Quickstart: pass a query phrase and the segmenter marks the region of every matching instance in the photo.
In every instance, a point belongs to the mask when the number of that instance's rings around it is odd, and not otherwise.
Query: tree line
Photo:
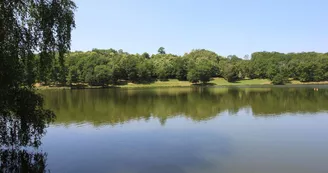
[[[323,81],[328,80],[328,53],[307,52],[297,53],[261,52],[256,52],[252,54],[250,59],[246,56],[242,58],[232,55],[225,57],[219,55],[214,52],[203,49],[196,49],[181,56],[172,54],[166,54],[164,47],[160,47],[157,54],[150,55],[146,52],[142,54],[131,54],[122,50],[106,49],[95,49],[85,52],[78,51],[69,53],[65,57],[65,63],[62,63],[57,57],[53,60],[51,68],[47,70],[40,68],[40,64],[36,55],[35,77],[37,81],[46,84],[54,83],[61,84],[68,84],[85,83],[96,86],[106,86],[112,84],[120,84],[125,82],[142,83],[150,83],[157,80],[164,81],[170,79],[175,79],[197,83],[207,83],[214,77],[223,77],[229,82],[235,82],[242,79],[270,79],[273,84],[285,84],[290,79],[298,80],[302,82]]]

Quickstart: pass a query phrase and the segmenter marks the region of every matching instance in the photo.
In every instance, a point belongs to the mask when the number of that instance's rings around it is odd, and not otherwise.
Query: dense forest
[[[298,80],[302,82],[323,81],[328,80],[328,54],[312,52],[292,53],[287,54],[275,52],[255,52],[249,57],[247,56],[240,58],[235,55],[224,57],[206,49],[196,49],[181,56],[170,54],[166,54],[165,49],[160,47],[157,54],[149,55],[148,53],[138,54],[130,54],[121,50],[107,49],[109,50],[93,49],[92,51],[84,52],[79,51],[70,53],[65,56],[65,63],[61,63],[58,59],[54,59],[51,67],[43,68],[39,65],[35,66],[34,73],[37,81],[46,85],[51,84],[68,84],[85,83],[95,86],[106,86],[110,84],[122,84],[122,82],[145,83],[150,83],[159,80],[164,81],[170,79],[187,80],[193,83],[207,83],[214,77],[222,77],[231,83],[243,79],[270,79],[273,84],[285,84],[290,79]],[[35,59],[36,64],[40,64],[37,55]]]

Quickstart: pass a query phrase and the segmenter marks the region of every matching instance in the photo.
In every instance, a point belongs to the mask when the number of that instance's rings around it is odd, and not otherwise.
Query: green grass
[[[182,87],[199,86],[203,86],[203,84],[193,84],[187,81],[180,81],[176,79],[170,79],[166,81],[156,81],[152,83],[146,84],[142,84],[128,83],[124,85],[118,85],[110,86],[108,87],[123,88],[149,88],[170,87]],[[225,79],[221,78],[214,78],[204,86],[230,86],[255,85],[259,85],[270,84],[270,80],[264,79],[250,79],[252,80],[246,79],[231,83],[227,82]],[[36,86],[36,88],[40,90],[55,89],[70,89],[70,87],[66,86],[61,87],[53,86]],[[87,84],[84,88],[88,89],[99,88],[103,88],[100,86],[89,86]]]
[[[222,78],[214,78],[213,80],[209,82],[210,84],[219,85],[224,85],[222,86],[229,85],[227,86],[234,85],[260,85],[271,84],[271,81],[267,79],[247,79],[241,80],[234,82],[229,82]]]
[[[199,86],[203,86],[203,84],[193,84],[187,81],[180,81],[176,79],[170,79],[167,81],[156,81],[152,83],[146,84],[142,84],[128,83],[125,85],[121,85],[109,86],[107,87],[124,88],[152,88],[173,87],[182,87]],[[241,86],[262,85],[271,85],[271,81],[267,79],[246,79],[234,82],[227,82],[225,79],[221,78],[214,78],[208,83],[204,85],[207,86]],[[294,80],[290,80],[290,84],[328,84],[328,81],[318,82],[302,82]],[[53,89],[70,89],[70,87],[55,87],[43,86],[39,86],[35,88],[42,90]],[[87,84],[85,88],[103,88],[100,86],[87,86]]]
[[[66,86],[56,87],[58,86],[36,86],[35,88],[38,90],[50,90],[48,89],[53,90],[64,90],[69,89],[67,90],[72,89],[70,87]]]
[[[126,85],[117,85],[117,87],[126,88],[146,88],[165,87],[189,87],[195,85],[199,85],[201,86],[203,84],[193,84],[187,81],[180,81],[176,79],[170,79],[167,81],[158,81],[148,84],[139,84],[129,83]],[[243,85],[263,85],[272,83],[269,81],[271,80],[263,79],[256,79],[248,80],[250,79],[241,80],[236,82],[230,83],[225,80],[226,79],[220,78],[214,78],[208,83],[204,85],[213,86],[229,86],[236,85],[234,86]]]
[[[323,84],[328,84],[328,81],[313,82],[301,82],[297,80],[292,80],[291,79],[290,84],[304,84],[302,85],[307,84],[311,84],[315,85],[320,84],[318,85]]]
[[[186,87],[191,86],[191,83],[187,81],[180,81],[176,79],[170,79],[167,81],[157,81],[152,83],[146,84],[139,84],[129,83],[126,85],[117,85],[117,87],[124,88],[148,88],[157,87]]]

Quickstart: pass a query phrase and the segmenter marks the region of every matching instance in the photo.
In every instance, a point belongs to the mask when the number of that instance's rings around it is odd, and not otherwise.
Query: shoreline
[[[152,83],[146,84],[142,84],[128,83],[125,85],[120,85],[98,86],[93,86],[87,85],[79,86],[75,85],[74,88],[67,86],[44,86],[36,85],[35,88],[37,90],[69,90],[88,89],[92,89],[115,88],[125,89],[140,88],[166,88],[189,87],[263,87],[267,86],[272,87],[278,87],[299,86],[322,85],[328,85],[328,81],[314,82],[303,82],[292,80],[288,83],[284,85],[272,85],[270,80],[264,79],[248,79],[242,80],[232,83],[227,82],[222,78],[215,78],[206,84],[193,84],[187,81],[179,81],[175,79],[171,79],[167,81],[156,81]]]

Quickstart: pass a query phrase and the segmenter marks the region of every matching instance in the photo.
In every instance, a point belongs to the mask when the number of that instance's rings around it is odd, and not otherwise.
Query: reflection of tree
[[[30,173],[41,173],[46,172],[46,154],[41,152],[35,152],[37,153],[30,152],[26,150],[10,149],[0,149],[0,164],[0,172],[5,173],[13,173],[17,172]]]
[[[34,93],[32,90],[23,88],[19,89],[11,89],[4,92],[0,92],[0,144],[1,145],[0,149],[1,163],[0,161],[1,172],[45,172],[45,166],[46,154],[41,152],[32,152],[27,149],[30,148],[38,148],[41,143],[41,138],[45,133],[46,126],[54,119],[54,115],[51,111],[43,109],[43,100],[41,96]]]
[[[88,122],[92,123],[96,125],[103,124],[115,124],[127,122],[131,120],[149,119],[150,117],[157,118],[163,125],[167,119],[178,116],[183,116],[191,119],[195,121],[207,120],[216,116],[220,113],[226,111],[233,115],[243,108],[251,108],[254,116],[263,116],[280,115],[288,112],[292,113],[299,112],[307,113],[308,112],[316,112],[324,110],[328,110],[327,100],[328,90],[322,90],[315,92],[308,88],[299,88],[297,89],[289,88],[194,88],[177,88],[173,89],[121,90],[109,89],[111,90],[47,91],[43,92],[46,98],[45,102],[49,106],[56,112],[57,117],[56,122],[61,123]]]

